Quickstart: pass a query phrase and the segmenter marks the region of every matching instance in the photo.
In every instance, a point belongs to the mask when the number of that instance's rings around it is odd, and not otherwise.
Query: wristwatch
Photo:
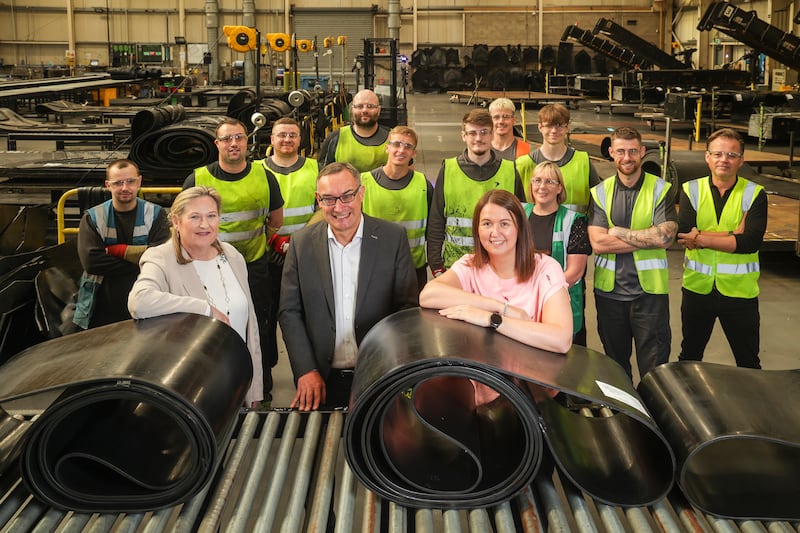
[[[491,314],[490,319],[490,326],[495,330],[502,324],[503,320],[503,316],[496,312]]]

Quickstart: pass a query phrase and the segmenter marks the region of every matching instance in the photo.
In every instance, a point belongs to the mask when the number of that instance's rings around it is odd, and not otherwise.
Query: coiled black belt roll
[[[33,423],[16,421],[5,413],[0,428],[8,437],[0,450],[1,467],[7,468],[21,445],[20,472],[29,490],[51,506],[82,512],[142,512],[176,505],[196,494],[211,480],[227,446],[252,377],[252,364],[246,345],[231,327],[197,314],[178,314],[138,321],[126,321],[49,341],[32,347],[0,367],[0,400],[5,401],[63,388],[59,397]]]
[[[687,499],[698,508],[715,515],[737,519],[780,520],[800,520],[800,381],[800,370],[773,371],[749,369],[710,363],[689,361],[658,366],[644,377],[639,387],[640,393],[652,410],[658,425],[662,428],[678,458],[678,483]]]
[[[375,325],[361,342],[349,413],[345,426],[345,456],[355,475],[371,490],[393,501],[412,507],[483,507],[507,500],[531,482],[537,473],[546,441],[559,468],[580,488],[599,500],[618,505],[648,505],[663,497],[672,486],[675,460],[672,452],[622,369],[606,356],[578,346],[563,355],[528,347],[491,330],[445,318],[430,310],[410,309],[391,315]],[[559,390],[607,415],[589,418],[562,404]],[[476,401],[475,381],[497,392]]]

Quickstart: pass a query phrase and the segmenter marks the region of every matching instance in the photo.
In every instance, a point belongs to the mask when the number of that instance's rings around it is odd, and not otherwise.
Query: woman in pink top
[[[572,343],[572,315],[565,276],[558,262],[546,255],[535,253],[531,232],[522,205],[514,195],[503,190],[492,190],[483,195],[476,206],[472,223],[473,238],[477,246],[474,254],[463,255],[446,273],[427,283],[420,295],[420,306],[438,309],[441,315],[484,327],[492,327],[499,333],[531,346],[560,353],[567,353]]]

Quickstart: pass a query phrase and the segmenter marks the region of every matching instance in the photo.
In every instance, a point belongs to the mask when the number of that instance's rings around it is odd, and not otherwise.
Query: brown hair
[[[175,197],[169,214],[170,220],[180,217],[186,210],[190,202],[198,198],[206,196],[210,197],[215,201],[218,211],[221,211],[221,196],[215,188],[203,186],[195,186],[184,190]],[[178,264],[187,264],[193,260],[184,254],[180,240],[180,234],[173,228],[173,233],[172,240]],[[216,240],[211,244],[220,254],[224,253],[220,241]]]
[[[642,140],[641,135],[636,129],[629,127],[619,127],[613,131],[610,137],[611,142],[618,139],[623,140],[637,140],[640,145],[642,144]]]
[[[418,136],[414,129],[404,125],[398,125],[391,129],[387,137],[388,139],[393,135],[400,135],[410,137],[413,139],[415,147],[417,146],[418,142]]]
[[[740,146],[740,152],[743,154],[745,150],[745,144],[744,140],[740,134],[736,131],[730,128],[722,128],[715,131],[708,137],[706,145],[706,150],[708,150],[711,142],[719,138],[727,138],[738,142]]]
[[[222,118],[218,124],[215,129],[215,138],[219,137],[219,130],[222,126],[226,125],[239,126],[243,128],[243,129],[247,134],[247,127],[239,120],[228,116]]]
[[[352,175],[359,187],[361,184],[361,174],[353,165],[348,162],[334,162],[327,165],[322,169],[320,171],[317,177],[317,183],[323,177],[329,175],[345,171]]]
[[[276,120],[272,125],[273,128],[280,125],[291,125],[300,128],[299,124],[294,118],[285,116]]]
[[[554,161],[547,161],[536,164],[531,177],[531,181],[528,185],[530,190],[532,187],[532,179],[535,177],[540,177],[544,179],[557,179],[561,185],[561,190],[557,196],[557,203],[560,205],[565,201],[567,196],[562,173],[559,166]],[[531,198],[532,196],[532,189],[531,191]]]
[[[493,127],[493,122],[490,113],[484,109],[474,109],[464,115],[462,119],[462,131],[468,123],[477,126],[486,127],[491,131]]]
[[[500,189],[493,189],[485,193],[476,204],[472,221],[472,233],[474,244],[474,254],[470,264],[474,268],[479,269],[490,263],[488,253],[480,241],[479,235],[480,219],[482,210],[487,204],[491,203],[507,209],[512,216],[518,232],[515,253],[515,269],[518,283],[528,281],[533,275],[535,268],[535,250],[531,231],[522,205],[518,198],[508,191]]]
[[[137,165],[129,159],[123,159],[118,159],[112,162],[107,166],[106,173],[106,178],[109,178],[108,171],[116,168],[123,169],[128,167],[132,167],[136,170],[137,176],[141,174],[139,169]]]
[[[539,124],[565,124],[570,122],[571,117],[568,108],[561,104],[548,104],[541,108],[538,113],[538,118]]]

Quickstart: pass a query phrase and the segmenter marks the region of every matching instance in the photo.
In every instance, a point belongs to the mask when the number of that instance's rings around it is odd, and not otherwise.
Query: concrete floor
[[[761,341],[761,360],[763,369],[800,369],[800,260],[792,252],[768,252],[761,255],[762,274],[760,283]],[[417,131],[420,138],[415,167],[431,180],[435,180],[443,159],[457,155],[465,148],[459,134],[462,116],[470,110],[465,103],[450,103],[447,94],[409,94],[408,99],[408,124]],[[599,113],[588,107],[572,110],[573,131],[604,134],[611,128],[628,125],[650,133],[647,124],[631,115]],[[667,253],[670,266],[670,321],[672,329],[672,350],[671,361],[677,360],[681,342],[680,321],[680,293],[683,252],[675,247]],[[280,360],[274,371],[273,407],[285,407],[291,403],[295,390],[287,355],[281,342]],[[725,364],[735,364],[724,335],[717,323],[706,352],[705,361]],[[589,348],[602,352],[602,345],[597,334],[594,298],[590,289],[587,293],[587,343]],[[528,139],[538,142],[536,109],[527,112]],[[614,174],[613,165],[606,161],[595,161],[601,176]],[[579,145],[575,147],[589,151],[590,155],[599,155],[599,146]],[[593,273],[591,259],[587,280],[590,287]],[[677,134],[686,136],[687,132],[678,130]]]

